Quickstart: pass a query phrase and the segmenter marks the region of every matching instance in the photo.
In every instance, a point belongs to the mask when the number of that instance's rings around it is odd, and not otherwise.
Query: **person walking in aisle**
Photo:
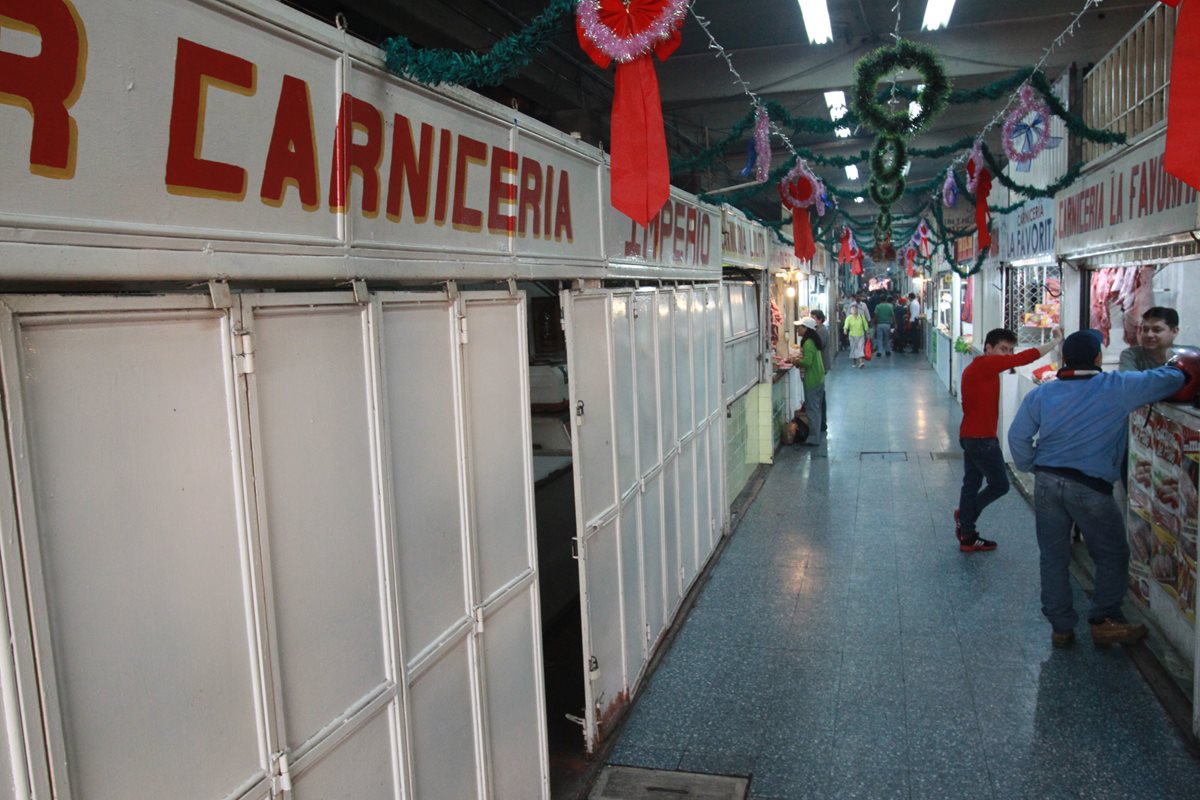
[[[803,378],[805,399],[805,409],[809,418],[810,432],[808,440],[800,444],[807,446],[819,446],[823,439],[825,411],[825,374],[822,356],[822,344],[817,329],[817,321],[812,317],[805,317],[800,320],[802,359]]]
[[[1120,609],[1129,581],[1129,549],[1121,509],[1113,498],[1113,482],[1118,478],[1130,411],[1163,398],[1194,395],[1200,376],[1200,365],[1194,357],[1180,356],[1164,366],[1140,372],[1102,372],[1101,334],[1093,329],[1074,332],[1063,343],[1063,365],[1054,381],[1038,386],[1025,397],[1009,430],[1008,441],[1017,469],[1035,473],[1035,519],[1040,558],[1042,612],[1052,625],[1051,643],[1058,648],[1072,645],[1078,618],[1073,606],[1069,574],[1072,522],[1079,527],[1095,567],[1094,591],[1088,616],[1095,645],[1135,642],[1147,634],[1144,626],[1126,622]]]
[[[922,335],[921,317],[922,313],[922,309],[921,304],[915,293],[911,292],[908,295],[908,307],[909,319],[907,343],[911,348],[911,353],[918,353],[920,350]]]
[[[851,305],[849,315],[844,324],[844,330],[849,338],[850,346],[850,356],[854,367],[862,368],[865,364],[865,344],[869,323],[867,319],[861,312],[861,306],[856,303]]]
[[[1062,330],[1055,329],[1050,341],[1039,347],[1032,347],[1014,354],[1018,336],[1010,330],[999,328],[989,331],[985,339],[983,355],[975,358],[963,371],[961,379],[963,418],[960,427],[960,444],[964,452],[964,474],[958,508],[954,513],[956,534],[961,552],[995,551],[997,543],[979,536],[976,527],[979,516],[985,508],[1008,492],[1009,483],[1005,461],[997,436],[1001,373],[1014,367],[1030,364],[1042,357],[1062,341]],[[986,477],[987,487],[980,490]]]
[[[890,296],[885,295],[882,300],[874,309],[875,330],[874,351],[878,356],[892,356],[892,325],[895,313],[895,308],[892,303]]]
[[[833,349],[830,345],[830,334],[826,322],[826,316],[822,310],[816,309],[811,313],[817,324],[816,331],[820,340],[823,367],[826,375],[831,371],[833,359]],[[826,433],[828,429],[828,414],[822,413],[820,429],[821,433]],[[824,389],[822,388],[823,400],[824,398]],[[823,412],[825,408],[823,403]]]

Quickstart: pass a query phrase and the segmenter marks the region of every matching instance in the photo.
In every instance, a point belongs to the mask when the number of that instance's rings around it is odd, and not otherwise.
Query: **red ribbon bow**
[[[976,165],[973,158],[967,162],[966,168],[970,178],[976,182],[975,206],[978,243],[978,252],[986,252],[990,247],[991,241],[988,226],[990,218],[990,211],[988,207],[988,197],[992,184],[992,175],[986,166],[978,166],[978,177],[976,177]]]
[[[1200,188],[1200,163],[1195,156],[1200,147],[1200,129],[1195,122],[1200,114],[1200,26],[1200,15],[1195,10],[1187,11],[1190,6],[1181,6],[1181,0],[1162,0],[1167,5],[1180,7],[1175,34],[1171,66],[1171,90],[1168,100],[1167,127],[1164,162],[1165,170],[1193,187]]]
[[[610,173],[612,206],[644,227],[666,203],[670,190],[670,176],[659,89],[652,59],[647,52],[629,61],[617,63],[611,121],[611,158]],[[598,16],[601,23],[618,37],[625,39],[635,36],[655,24],[669,7],[667,0],[599,0]],[[582,24],[577,20],[577,34],[581,47],[600,68],[608,68],[613,59],[596,46],[586,34]],[[651,50],[663,61],[670,56],[681,42],[682,16],[669,36],[656,42]]]

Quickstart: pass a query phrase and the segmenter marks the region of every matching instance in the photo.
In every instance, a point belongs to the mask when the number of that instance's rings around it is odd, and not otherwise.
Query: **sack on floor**
[[[794,420],[789,422],[783,427],[782,436],[782,445],[791,445],[795,443],[798,430],[798,425]]]
[[[810,426],[807,413],[798,409],[788,427],[795,426],[794,438],[792,442],[785,442],[789,444],[794,443],[798,444],[806,441],[810,434]]]
[[[873,348],[871,339],[867,338],[864,345],[864,359],[868,361],[872,359],[873,352]]]

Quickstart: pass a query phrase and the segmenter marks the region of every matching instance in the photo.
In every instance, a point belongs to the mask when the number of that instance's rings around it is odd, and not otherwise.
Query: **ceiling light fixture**
[[[857,196],[853,199],[855,203],[863,203],[865,199],[861,196]]]
[[[933,31],[947,26],[956,0],[928,0],[922,25],[922,29]]]
[[[832,41],[831,23],[826,0],[798,0],[809,41],[813,44],[821,44]]]
[[[845,166],[845,174],[849,180],[859,180],[859,171],[857,166],[852,164]]]
[[[831,120],[836,121],[843,117],[847,112],[845,92],[839,90],[824,92],[825,101],[829,109]],[[845,127],[837,127],[834,132],[838,138],[845,138],[850,136],[851,132],[849,128]]]
[[[919,116],[922,110],[921,104],[918,101],[914,100],[909,103],[909,116],[914,119]],[[919,95],[925,88],[925,84],[919,84],[915,87]]]

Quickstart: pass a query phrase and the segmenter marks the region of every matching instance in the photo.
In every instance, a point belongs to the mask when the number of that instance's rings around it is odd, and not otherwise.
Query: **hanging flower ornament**
[[[651,54],[664,61],[677,49],[681,40],[680,30],[688,7],[688,0],[582,0],[577,7],[577,36],[581,47],[598,67],[606,68],[616,61],[617,71],[612,111],[610,183],[612,206],[644,227],[657,214],[669,197],[670,177],[660,95]]]
[[[1052,136],[1050,132],[1051,111],[1045,102],[1028,83],[1020,89],[1020,103],[1008,116],[1003,127],[1003,141],[1005,152],[1009,159],[1017,165],[1016,170],[1020,172],[1028,172],[1032,161],[1046,149],[1056,148],[1061,142],[1061,137]]]
[[[977,184],[981,172],[986,166],[982,151],[982,139],[976,139],[966,165],[968,176],[967,188],[968,192],[977,193]]]
[[[808,211],[809,207],[815,207],[819,217],[825,213],[823,184],[808,168],[803,162],[799,160],[780,183],[778,189],[783,204],[792,211],[794,252],[797,257],[803,260],[811,260],[815,254],[815,246]]]

